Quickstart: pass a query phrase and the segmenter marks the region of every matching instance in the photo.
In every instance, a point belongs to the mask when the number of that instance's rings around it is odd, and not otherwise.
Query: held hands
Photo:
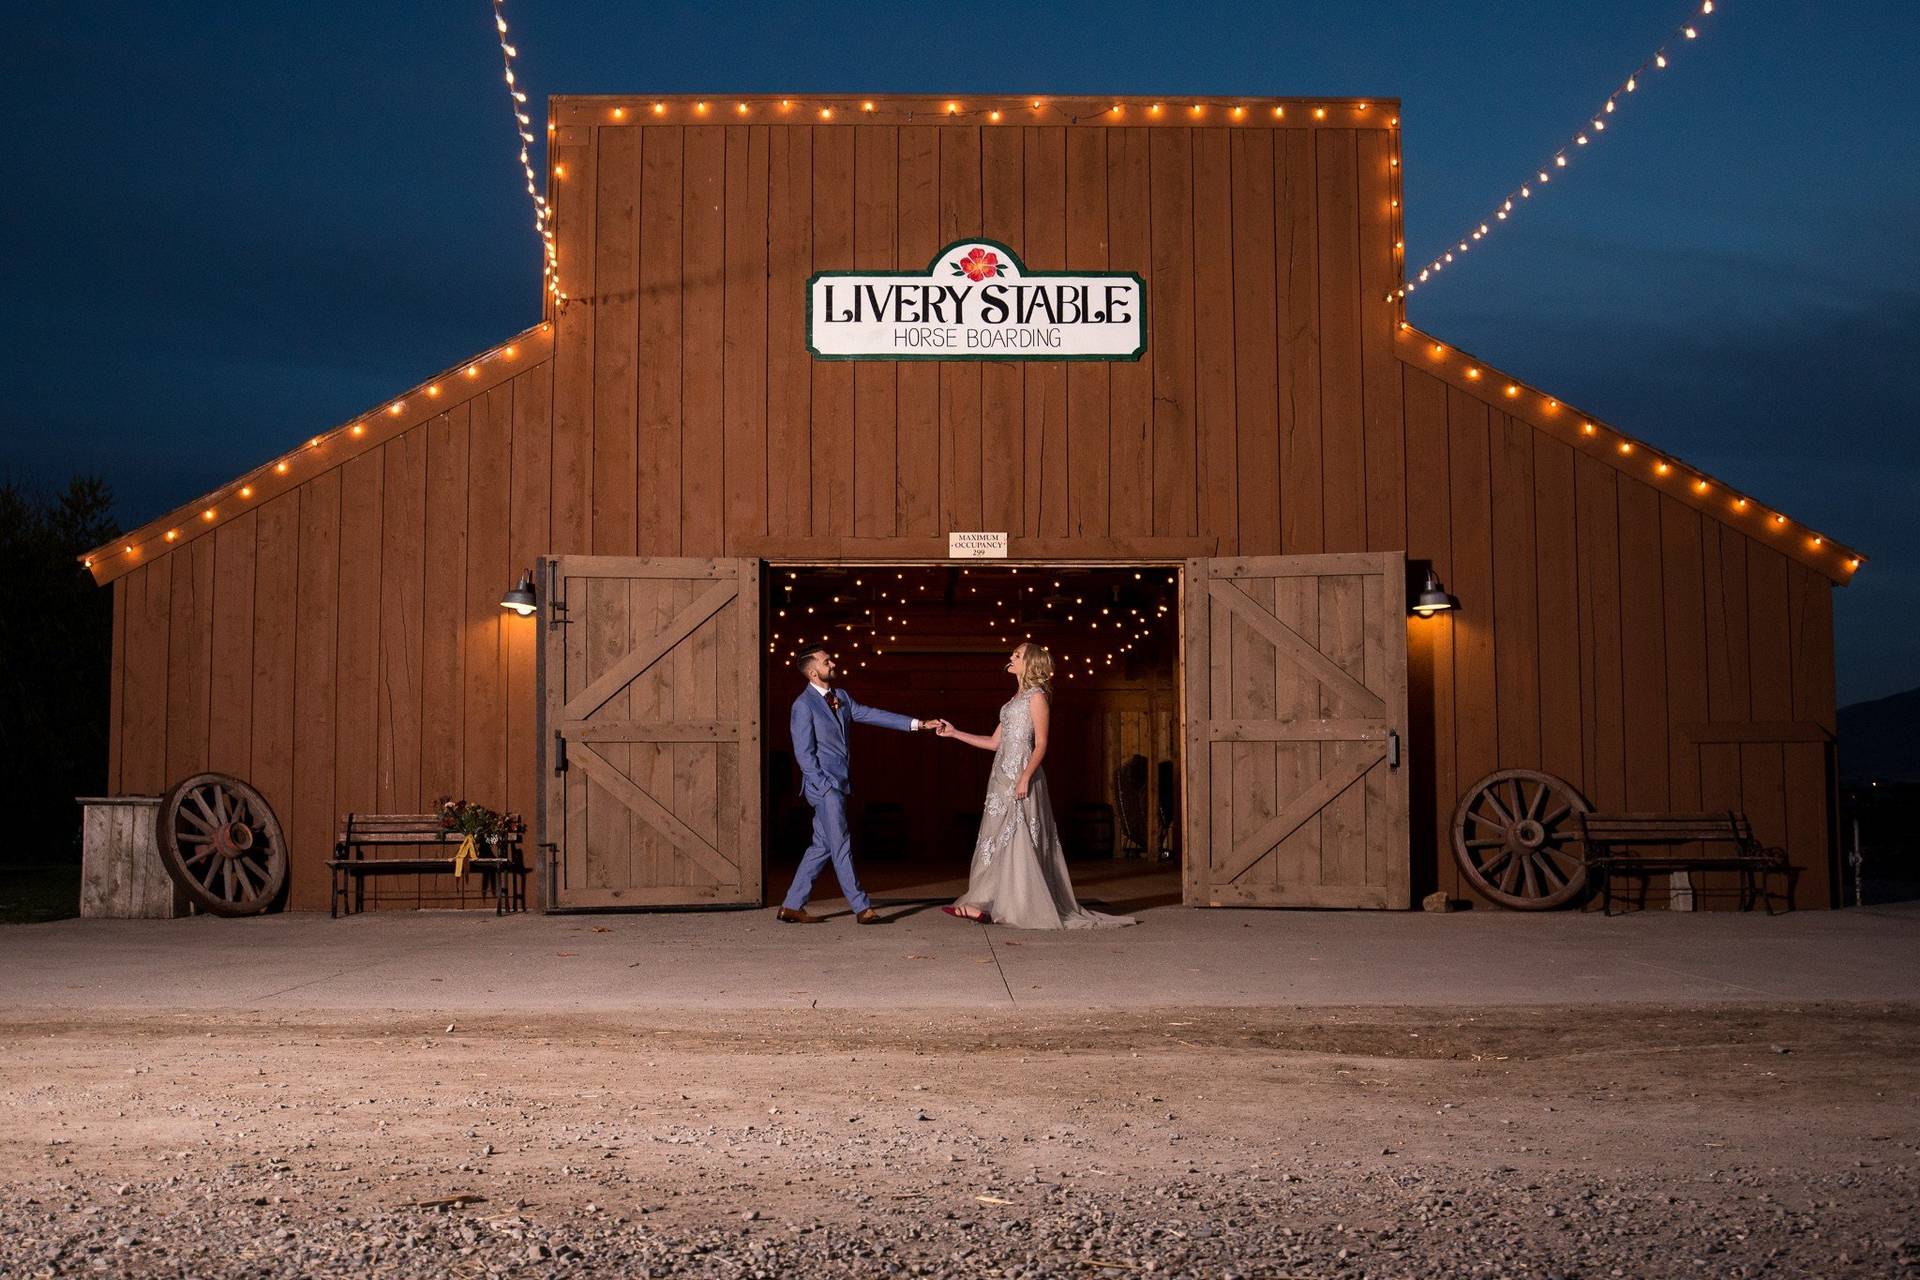
[[[952,731],[951,725],[943,719],[935,718],[931,719],[923,719],[920,725],[921,731],[930,731],[942,736],[948,736]]]

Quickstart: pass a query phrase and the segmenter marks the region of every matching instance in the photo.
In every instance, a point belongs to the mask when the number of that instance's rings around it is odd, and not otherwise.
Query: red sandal
[[[941,906],[942,912],[950,916],[971,921],[986,922],[987,918],[986,913],[951,905]]]

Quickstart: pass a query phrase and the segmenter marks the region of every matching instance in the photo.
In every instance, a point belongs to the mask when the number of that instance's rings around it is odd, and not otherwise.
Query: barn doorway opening
[[[838,659],[837,682],[864,704],[922,718],[941,717],[972,733],[989,734],[1014,686],[1004,667],[1012,646],[1027,638],[1046,645],[1057,660],[1053,733],[1045,767],[1077,891],[1086,901],[1123,911],[1180,901],[1182,738],[1180,707],[1180,567],[1166,564],[923,564],[771,565],[763,582],[764,816],[767,901],[781,898],[809,841],[811,810],[801,795],[787,727],[789,708],[803,684],[792,659],[802,646],[825,643]],[[853,793],[848,810],[862,884],[879,903],[947,900],[965,886],[991,760],[987,752],[930,735],[900,736],[865,726],[855,728]],[[815,885],[816,899],[839,892],[829,870]]]

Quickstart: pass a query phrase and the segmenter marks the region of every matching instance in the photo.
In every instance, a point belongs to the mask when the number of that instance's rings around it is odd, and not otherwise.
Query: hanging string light
[[[566,301],[558,286],[556,248],[549,203],[539,190],[532,162],[531,149],[535,140],[527,107],[528,95],[518,86],[515,68],[517,49],[508,39],[508,26],[503,13],[504,0],[492,0],[493,16],[503,60],[504,76],[519,142],[518,157],[524,172],[527,191],[532,201],[536,217],[535,226],[543,247],[543,288],[559,303]]]
[[[1095,571],[1082,594],[1067,594],[1056,579],[1052,590],[1059,601],[1081,609],[1073,614],[1043,612],[1054,600],[1021,600],[1021,594],[1036,595],[1038,588],[1017,586],[1018,566],[995,569],[960,567],[948,591],[929,594],[927,577],[937,582],[954,571],[947,568],[898,571],[869,597],[829,578],[803,580],[789,569],[780,585],[785,600],[773,609],[767,653],[793,657],[808,643],[838,644],[843,662],[850,670],[867,668],[869,656],[884,667],[905,654],[937,652],[950,632],[938,625],[914,647],[900,648],[914,623],[945,616],[970,638],[989,635],[999,644],[1036,639],[1053,646],[1057,669],[1063,678],[1132,671],[1130,664],[1162,652],[1170,644],[1171,594],[1177,590],[1177,575],[1167,571]],[[1130,605],[1117,593],[1125,586],[1143,603]],[[805,629],[797,636],[785,629],[801,621]],[[854,589],[865,587],[863,578],[854,578]]]
[[[1403,299],[1436,277],[1475,244],[1485,238],[1547,187],[1581,150],[1598,141],[1611,127],[1619,102],[1638,91],[1641,79],[1670,65],[1669,49],[1699,38],[1698,20],[1716,12],[1715,0],[1700,0],[1696,17],[1673,29],[1663,43],[1607,95],[1601,107],[1543,164],[1536,169],[1533,177],[1510,190],[1493,211],[1412,277],[1388,295],[1388,300]]]
[[[857,123],[878,113],[910,123],[918,120],[1016,125],[1042,123],[1122,123],[1137,115],[1158,123],[1220,120],[1233,125],[1247,123],[1264,109],[1276,120],[1349,128],[1367,123],[1373,102],[1355,99],[1325,99],[1312,106],[1304,101],[1210,99],[1144,103],[1110,102],[1103,99],[1027,99],[1025,106],[996,97],[983,104],[941,99],[921,109],[857,98],[829,97],[821,98],[762,98],[734,100],[730,109],[734,117],[796,121],[811,117],[819,121]],[[701,100],[639,98],[626,103],[596,103],[586,109],[594,120],[614,124],[632,123],[641,111],[660,118],[703,117],[726,109],[724,105]],[[1398,116],[1393,116],[1386,127],[1398,127]]]

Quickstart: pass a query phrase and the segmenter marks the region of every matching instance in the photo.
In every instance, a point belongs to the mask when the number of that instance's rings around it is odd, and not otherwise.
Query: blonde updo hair
[[[1025,654],[1026,665],[1020,681],[1022,688],[1039,688],[1051,695],[1054,664],[1050,652],[1045,646],[1033,641],[1024,641],[1017,650]]]

